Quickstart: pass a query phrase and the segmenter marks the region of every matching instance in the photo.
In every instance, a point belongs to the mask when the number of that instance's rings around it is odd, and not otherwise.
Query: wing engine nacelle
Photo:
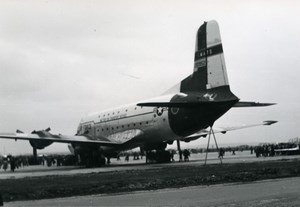
[[[205,135],[194,136],[186,138],[181,139],[181,141],[183,141],[187,143],[189,143],[191,141],[198,140],[196,139],[202,138],[206,138],[207,136],[207,134],[203,134]]]
[[[40,150],[43,149],[48,146],[52,144],[54,142],[47,140],[31,140],[29,141],[31,145],[31,146],[35,148]]]
[[[43,137],[52,136],[52,134],[50,134],[50,130],[51,130],[49,126],[47,129],[43,130],[35,131],[35,130],[31,133],[33,134],[37,134],[40,138],[41,136],[41,140],[31,140],[29,141],[32,147],[40,150],[43,149],[48,146],[52,144],[54,142],[47,140],[42,140]]]

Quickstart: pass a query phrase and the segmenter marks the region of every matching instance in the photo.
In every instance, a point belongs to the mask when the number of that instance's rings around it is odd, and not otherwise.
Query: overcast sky
[[[159,95],[193,72],[193,62],[196,31],[203,22],[214,19],[219,23],[228,75],[231,89],[242,101],[275,102],[279,105],[263,108],[233,109],[216,122],[216,126],[228,126],[260,122],[264,120],[279,120],[278,124],[268,127],[260,127],[232,132],[225,135],[218,135],[219,144],[234,143],[277,142],[300,136],[300,83],[299,79],[300,61],[300,32],[299,19],[300,3],[296,1],[198,1],[139,1],[124,0],[113,1],[25,1],[1,0],[0,5],[0,132],[14,132],[17,128],[27,132],[38,129],[46,129],[49,125],[54,133],[74,134],[81,117],[87,113],[153,97]],[[27,141],[0,140],[0,153],[31,153],[32,149]],[[66,144],[55,144],[45,151],[67,151]],[[188,146],[196,146],[205,144],[207,140],[199,140]]]

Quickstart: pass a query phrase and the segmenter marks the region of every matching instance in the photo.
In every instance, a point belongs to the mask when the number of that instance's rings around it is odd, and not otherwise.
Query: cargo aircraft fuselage
[[[157,151],[164,151],[167,145],[173,143],[174,140],[190,141],[201,137],[205,137],[208,133],[207,128],[213,126],[216,120],[233,107],[258,106],[266,106],[272,104],[262,104],[251,102],[239,102],[239,99],[231,92],[228,80],[219,27],[216,21],[208,21],[201,25],[196,36],[196,44],[194,58],[194,68],[192,74],[161,95],[155,98],[134,103],[103,111],[90,114],[81,119],[76,135],[56,135],[50,133],[50,129],[34,131],[29,135],[19,130],[15,133],[4,133],[0,134],[0,138],[19,139],[29,140],[31,145],[36,149],[42,149],[54,142],[69,143],[70,150],[81,157],[86,163],[103,163],[103,158],[114,156],[121,151],[138,147],[146,151],[156,150]],[[275,122],[269,121],[263,125],[269,125]]]

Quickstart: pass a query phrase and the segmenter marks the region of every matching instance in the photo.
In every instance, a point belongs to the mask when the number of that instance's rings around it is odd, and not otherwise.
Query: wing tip
[[[237,103],[232,107],[259,107],[270,106],[278,104],[276,103],[268,103],[252,102],[248,102],[241,101]]]
[[[264,121],[263,124],[264,125],[269,125],[267,126],[274,124],[278,122],[279,121],[270,120],[266,120],[268,121]]]

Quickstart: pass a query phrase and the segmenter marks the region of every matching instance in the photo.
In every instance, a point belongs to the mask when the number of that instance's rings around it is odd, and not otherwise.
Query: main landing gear
[[[180,162],[184,159],[182,159],[182,154],[183,154],[181,150],[180,141],[179,139],[175,140],[177,141],[177,148],[179,155],[179,160]]]
[[[80,165],[83,165],[87,167],[87,168],[94,167],[98,167],[103,166],[107,163],[106,162],[104,155],[98,151],[88,151],[90,152],[81,153],[80,156]]]
[[[171,162],[170,153],[169,151],[161,150],[154,150],[150,151],[147,151],[146,154],[146,163],[150,163],[148,164],[155,163],[167,163]]]
[[[171,162],[171,156],[170,152],[165,150],[167,145],[166,143],[153,143],[150,145],[151,144],[144,146],[144,150],[146,151],[146,163],[167,163]]]

